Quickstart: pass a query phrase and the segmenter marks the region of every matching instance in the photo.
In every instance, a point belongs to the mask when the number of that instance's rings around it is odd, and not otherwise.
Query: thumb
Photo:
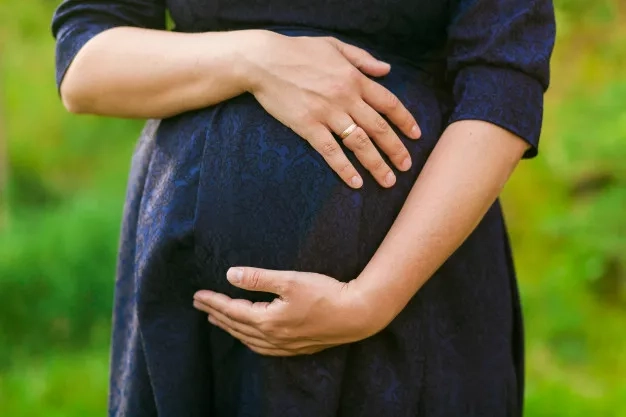
[[[293,279],[293,271],[288,271],[268,270],[264,269],[247,267],[232,267],[227,272],[227,278],[230,283],[237,287],[252,291],[267,292],[276,294],[280,296],[284,295],[289,285]]]
[[[329,41],[349,62],[362,72],[368,75],[379,77],[388,74],[391,68],[389,64],[374,58],[371,54],[364,50],[331,37]]]

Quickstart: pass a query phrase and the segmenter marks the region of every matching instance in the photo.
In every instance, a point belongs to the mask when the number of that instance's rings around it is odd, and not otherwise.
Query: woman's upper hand
[[[385,326],[378,320],[372,320],[373,307],[347,284],[324,275],[300,272],[267,270],[249,267],[244,268],[231,268],[226,276],[233,285],[248,290],[274,293],[280,296],[270,303],[262,302],[253,303],[242,299],[232,299],[225,295],[208,291],[198,291],[194,296],[194,307],[209,314],[209,321],[238,339],[252,350],[260,354],[274,356],[289,356],[314,353],[338,345],[357,341],[373,335]]]
[[[394,94],[366,76],[383,76],[389,72],[391,66],[376,59],[364,50],[330,37],[291,37],[265,31],[255,31],[253,44],[243,59],[246,64],[244,72],[248,89],[269,113],[311,144],[325,159],[333,170],[351,187],[358,188],[362,185],[362,179],[341,148],[335,136],[350,133],[347,137],[338,139],[356,154],[357,158],[382,186],[389,187],[395,183],[395,175],[378,151],[374,143],[400,171],[407,171],[411,165],[410,156],[406,148],[383,115],[409,137],[415,139],[420,138],[421,132],[414,118]],[[357,129],[349,129],[353,123],[357,125]]]

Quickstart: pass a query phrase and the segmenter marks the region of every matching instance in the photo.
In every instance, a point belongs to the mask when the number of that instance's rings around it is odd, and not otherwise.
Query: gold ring
[[[358,126],[357,125],[356,123],[352,123],[349,127],[344,130],[339,136],[342,140],[345,139],[356,130]]]

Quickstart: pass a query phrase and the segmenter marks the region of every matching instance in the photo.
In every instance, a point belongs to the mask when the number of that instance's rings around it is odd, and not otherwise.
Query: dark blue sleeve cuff
[[[69,67],[80,49],[90,40],[97,35],[107,30],[117,26],[117,25],[111,22],[99,22],[76,26],[69,26],[62,29],[57,33],[56,54],[56,80],[57,88],[60,88],[61,83]]]
[[[77,54],[87,42],[97,35],[113,27],[127,26],[157,29],[165,29],[165,0],[119,0],[113,1],[91,0],[64,0],[57,8],[52,19],[52,33],[56,40],[56,83],[59,88],[69,67]]]
[[[454,89],[455,107],[449,121],[451,123],[462,120],[479,120],[489,122],[504,128],[520,137],[531,145],[523,157],[530,158],[537,155],[543,115],[543,106],[544,88],[538,80],[518,70],[508,68],[476,65],[472,65],[461,69],[455,78]]]

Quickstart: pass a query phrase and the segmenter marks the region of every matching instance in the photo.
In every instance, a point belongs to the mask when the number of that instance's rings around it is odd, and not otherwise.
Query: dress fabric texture
[[[417,119],[424,134],[420,141],[403,140],[413,157],[413,166],[409,173],[400,173],[393,189],[381,189],[348,152],[366,180],[362,190],[348,189],[305,141],[267,114],[251,95],[245,94],[212,107],[147,122],[133,158],[125,210],[116,283],[112,345],[109,415],[119,417],[399,417],[520,416],[523,396],[523,333],[517,286],[500,205],[496,202],[470,237],[435,274],[388,327],[371,338],[311,355],[289,358],[261,357],[207,322],[206,315],[191,308],[194,291],[208,289],[258,301],[272,296],[235,289],[225,280],[226,269],[239,265],[318,272],[346,281],[358,276],[383,239],[446,125],[464,119],[485,120],[512,131],[532,145],[526,156],[536,155],[555,30],[552,2],[545,0],[65,0],[55,12],[52,28],[57,41],[57,83],[61,82],[74,57],[87,41],[107,29],[124,26],[164,29],[168,10],[178,32],[195,32],[263,28],[294,36],[334,36],[366,49],[392,65],[391,73],[378,81],[395,93]]]

